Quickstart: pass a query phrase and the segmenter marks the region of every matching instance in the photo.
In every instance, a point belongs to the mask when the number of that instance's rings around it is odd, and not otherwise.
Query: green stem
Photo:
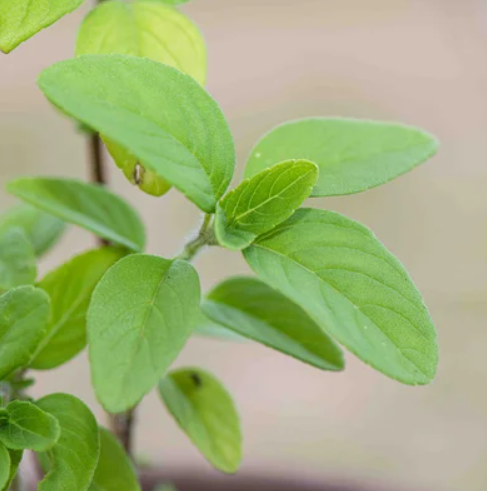
[[[200,230],[195,238],[186,243],[181,253],[176,258],[191,262],[200,251],[207,246],[216,245],[216,241],[213,229],[213,215],[209,214],[205,214]]]

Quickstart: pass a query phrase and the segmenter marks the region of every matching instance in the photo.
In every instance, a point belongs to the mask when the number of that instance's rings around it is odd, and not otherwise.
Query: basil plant
[[[255,341],[328,373],[344,370],[344,348],[382,374],[406,385],[430,384],[437,370],[438,352],[435,329],[422,297],[404,267],[366,226],[331,210],[313,207],[313,198],[347,195],[372,189],[404,174],[432,157],[438,148],[436,139],[422,130],[400,124],[319,116],[286,122],[268,132],[257,142],[244,166],[243,178],[234,183],[235,153],[232,135],[218,103],[205,91],[206,49],[200,30],[176,6],[177,0],[106,1],[93,6],[80,27],[73,58],[48,67],[39,75],[38,88],[61,114],[73,119],[94,145],[93,183],[59,177],[22,176],[6,184],[6,190],[22,202],[3,213],[0,220],[0,490],[20,489],[19,465],[27,450],[34,452],[43,471],[39,491],[138,491],[140,486],[130,452],[134,410],[154,388],[179,427],[212,465],[224,473],[236,472],[242,459],[242,438],[238,413],[229,392],[215,376],[198,367],[170,368],[190,337],[196,333]],[[176,257],[162,257],[145,252],[146,231],[140,214],[122,198],[104,187],[102,142],[126,179],[163,206],[168,191],[181,193],[202,212],[201,228]],[[85,2],[81,0],[0,0],[0,49],[7,53]],[[101,428],[84,402],[71,395],[57,392],[34,401],[28,394],[36,372],[59,368],[87,348],[94,392],[109,416],[110,429]],[[225,278],[208,292],[202,292],[197,271],[191,263],[196,254],[207,247],[225,248],[243,256],[249,267],[249,275]],[[36,262],[56,243],[69,223],[97,235],[99,247],[81,253],[39,279]]]

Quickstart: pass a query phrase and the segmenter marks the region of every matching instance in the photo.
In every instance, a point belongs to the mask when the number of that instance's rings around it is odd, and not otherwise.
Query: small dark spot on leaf
[[[203,384],[203,382],[200,376],[196,372],[192,372],[190,375],[191,379],[196,387],[200,388]]]

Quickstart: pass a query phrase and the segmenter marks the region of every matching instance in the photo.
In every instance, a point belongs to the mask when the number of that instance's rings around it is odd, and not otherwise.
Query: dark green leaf
[[[248,162],[245,175],[250,177],[278,162],[289,159],[305,159],[315,162],[319,168],[319,178],[311,196],[330,196],[352,194],[372,188],[387,182],[409,171],[430,158],[436,153],[438,144],[435,138],[421,130],[397,124],[334,118],[311,118],[289,122],[279,126],[263,137],[253,150]]]
[[[15,450],[23,450],[28,449],[41,452],[51,449],[60,437],[60,429],[59,424],[55,417],[43,411],[35,405],[29,402],[16,400],[12,402],[4,409],[0,409],[0,442],[4,444],[7,448]]]
[[[213,213],[217,202],[226,190],[233,174],[235,157],[233,142],[228,126],[218,105],[192,78],[171,67],[151,60],[121,55],[86,55],[76,59],[58,63],[44,71],[39,80],[39,86],[49,100],[68,114],[85,123],[116,143],[123,146],[145,166],[175,186],[204,211]]]
[[[257,236],[270,230],[291,216],[310,194],[318,177],[318,169],[316,165],[310,162],[302,160],[292,160],[275,165],[242,182],[237,188],[227,194],[218,205],[215,223],[215,230],[217,238],[220,244],[230,249],[242,249],[250,245]]]
[[[10,52],[20,44],[37,33],[55,22],[65,15],[73,11],[82,4],[85,0],[0,0],[0,50],[6,53]]]
[[[120,197],[99,186],[75,180],[38,178],[20,178],[9,183],[7,187],[8,191],[27,202],[70,223],[75,224],[117,244],[123,245],[133,250],[138,251],[143,249],[145,244],[145,234],[143,225],[137,212]]]
[[[109,430],[100,428],[100,456],[93,480],[88,491],[140,491],[140,488],[135,471],[130,460],[127,456],[122,446]]]
[[[38,401],[37,405],[44,411],[50,414],[58,420],[61,428],[61,434],[57,444],[45,454],[51,462],[51,468],[47,475],[38,485],[38,491],[87,491],[92,480],[98,463],[100,447],[98,425],[93,415],[83,402],[73,396],[65,394],[52,394]]]
[[[209,318],[242,336],[249,338],[324,370],[341,370],[344,366],[344,362],[342,352],[314,321],[299,307],[282,294],[271,288],[256,278],[240,277],[234,277],[223,282],[209,293],[206,300],[203,304],[203,310]]]
[[[51,299],[52,313],[46,335],[41,342],[34,358],[30,365],[33,369],[52,369],[68,361],[80,352],[86,346],[86,315],[93,290],[104,274],[111,266],[125,255],[125,251],[112,247],[107,247],[100,249],[92,250],[75,257],[49,274],[37,285],[48,293]]]
[[[89,350],[94,389],[100,402],[109,412],[118,413],[130,409],[157,384],[158,380],[173,362],[189,338],[196,323],[200,305],[200,289],[198,275],[189,263],[179,260],[173,261],[154,256],[135,254],[123,259],[109,269],[94,291],[88,313],[88,328]]]
[[[0,236],[7,230],[13,227],[18,227],[22,228],[29,238],[36,254],[39,257],[46,253],[59,239],[62,235],[66,227],[63,221],[55,217],[28,205],[22,204],[10,209],[0,216]]]
[[[433,379],[438,361],[438,352],[435,329],[420,294],[400,262],[380,243],[369,229],[347,218],[333,212],[309,209],[301,209],[291,218],[260,238],[250,247],[244,251],[245,258],[255,272],[267,283],[298,303],[325,331],[364,361],[385,374],[404,383],[413,385],[429,383]]]
[[[39,289],[29,286],[25,286],[10,290],[0,297],[0,380],[19,368],[27,366],[45,333],[50,314],[50,301],[46,293]]]
[[[239,417],[234,404],[229,394],[221,383],[209,373],[197,368],[187,368],[172,372],[160,382],[159,387],[160,394],[166,406],[181,428],[201,452],[209,462],[222,472],[231,473],[238,471],[242,456],[242,440]]]
[[[0,290],[7,290],[15,287],[34,283],[37,273],[35,253],[31,243],[28,237],[22,228],[18,227],[12,227],[0,234]]]

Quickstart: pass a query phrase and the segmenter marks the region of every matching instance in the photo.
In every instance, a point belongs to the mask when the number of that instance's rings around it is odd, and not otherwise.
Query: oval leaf
[[[436,153],[438,144],[435,138],[421,130],[397,124],[334,118],[311,118],[290,122],[279,126],[263,137],[253,150],[249,159],[245,173],[246,177],[250,177],[282,160],[302,158],[315,162],[319,168],[319,178],[311,196],[330,196],[352,194],[372,188],[387,182],[407,172],[430,158]]]
[[[341,370],[344,366],[344,362],[342,352],[335,344],[309,316],[298,306],[292,302],[286,297],[257,279],[244,277],[235,277],[227,280],[219,285],[209,293],[203,304],[203,310],[209,318],[240,335],[251,339],[324,370]]]
[[[100,427],[100,456],[93,480],[88,491],[140,491],[140,488],[135,471],[130,460],[118,440],[106,429]]]
[[[86,345],[86,315],[93,290],[107,270],[126,254],[123,250],[111,247],[89,251],[75,257],[65,264],[48,274],[37,286],[47,292],[51,299],[52,315],[47,330],[47,334],[42,340],[30,365],[31,368],[43,370],[54,368],[68,361],[79,353]]]
[[[82,24],[78,35],[76,47],[76,55],[97,54],[120,54],[148,58],[174,67],[191,76],[203,86],[206,79],[206,48],[202,35],[196,26],[184,15],[175,9],[154,1],[140,1],[128,4],[117,0],[104,2],[89,13]],[[131,35],[127,36],[128,31]]]
[[[239,417],[231,397],[222,384],[210,374],[200,369],[188,368],[172,372],[160,382],[159,387],[160,394],[167,408],[182,429],[210,463],[222,472],[233,473],[238,470],[242,456],[242,440]]]
[[[0,50],[5,53],[9,53],[20,44],[38,32],[54,23],[65,15],[73,11],[85,1],[83,0],[0,0]]]
[[[16,400],[7,405],[5,409],[0,410],[0,442],[10,449],[17,450],[23,450],[28,449],[40,452],[43,452],[53,447],[58,440],[60,435],[60,427],[56,418],[45,412],[35,405],[29,402]]]
[[[50,314],[50,304],[48,295],[41,290],[29,286],[25,286],[10,290],[0,297],[0,380],[8,375],[14,370],[27,366],[45,333]]]
[[[291,216],[310,194],[318,177],[318,169],[316,165],[310,162],[302,160],[284,162],[273,166],[244,181],[235,189],[227,194],[218,205],[215,224],[215,230],[217,238],[220,244],[230,249],[243,249],[252,243],[258,235],[263,234]]]
[[[70,223],[77,225],[99,236],[136,251],[143,250],[145,243],[145,235],[144,228],[136,211],[121,198],[100,186],[67,179],[27,178],[21,178],[10,182],[7,186],[8,191],[23,200]]]
[[[43,212],[33,207],[23,204],[12,208],[0,216],[0,236],[9,229],[15,227],[21,227],[27,235],[34,249],[36,255],[39,257],[45,254],[61,237],[66,227],[65,223],[61,220],[53,216]]]
[[[33,284],[36,278],[37,272],[35,253],[31,243],[28,237],[22,228],[18,227],[8,229],[0,235],[0,289],[7,290],[19,286]]]
[[[88,313],[88,328],[89,350],[94,389],[100,402],[109,412],[118,413],[132,408],[156,385],[159,379],[176,358],[190,336],[197,320],[200,301],[200,291],[198,275],[189,263],[179,260],[173,261],[154,256],[137,254],[126,257],[110,268],[94,291]]]
[[[434,327],[420,294],[402,265],[375,237],[369,229],[339,214],[321,210],[301,209],[291,218],[260,238],[250,247],[244,251],[244,256],[251,267],[264,281],[298,303],[324,330],[361,359],[383,373],[406,384],[425,384],[433,380],[438,360],[438,352]]]
[[[59,441],[54,446],[47,454],[51,463],[51,469],[38,486],[38,491],[86,491],[90,485],[98,462],[100,447],[98,426],[94,417],[85,404],[75,397],[67,394],[52,394],[36,402],[39,408],[50,414],[58,420],[61,430]]]
[[[68,114],[84,123],[125,148],[148,168],[171,183],[202,209],[209,213],[215,210],[216,203],[224,193],[233,175],[235,156],[233,142],[228,126],[220,109],[214,100],[190,77],[173,68],[151,60],[120,55],[86,55],[79,58],[58,63],[44,71],[39,78],[39,86],[49,100]]]

